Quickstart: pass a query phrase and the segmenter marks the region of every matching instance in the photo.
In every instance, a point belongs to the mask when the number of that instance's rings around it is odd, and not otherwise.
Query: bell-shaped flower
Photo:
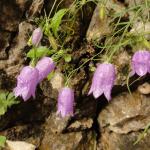
[[[62,88],[59,92],[58,99],[58,103],[57,108],[58,106],[57,113],[58,114],[59,114],[63,117],[71,115],[72,116],[73,116],[74,102],[74,91],[71,89],[67,87]]]
[[[115,69],[114,65],[113,65],[109,63],[102,63],[104,64],[99,64],[95,72],[92,80],[92,84],[90,90],[88,94],[91,95],[89,94],[93,93],[94,97],[97,98],[103,94],[103,92],[105,96],[108,101],[111,100],[111,91],[114,85],[115,79]]]
[[[39,60],[36,66],[37,70],[38,68],[39,73],[39,77],[38,81],[40,82],[41,81],[46,77],[47,77],[50,72],[54,70],[55,66],[55,64],[51,58],[49,57],[44,57],[40,60]]]
[[[149,72],[150,74],[150,52],[145,50],[141,50],[139,51],[138,51],[133,55],[131,64],[132,70],[131,75],[134,75],[135,73],[140,76],[144,76],[145,75]]]
[[[43,36],[43,33],[41,28],[39,28],[41,27],[37,28],[33,31],[32,38],[32,44],[37,47],[39,44]]]
[[[35,95],[36,87],[38,83],[38,79],[39,73],[37,69],[30,66],[25,66],[27,67],[24,67],[20,73],[20,74],[17,78],[17,85],[15,89],[14,87],[14,94],[16,97],[21,96],[25,102],[27,100],[32,96],[35,98]]]

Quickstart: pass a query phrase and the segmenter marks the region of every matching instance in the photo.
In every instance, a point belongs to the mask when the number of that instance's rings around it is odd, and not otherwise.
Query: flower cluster
[[[21,71],[19,76],[17,78],[17,85],[15,89],[14,87],[14,94],[16,97],[20,96],[22,97],[24,101],[28,100],[32,95],[34,99],[35,98],[35,94],[36,88],[38,84],[39,83],[52,71],[53,71],[55,67],[55,63],[53,61],[50,57],[43,57],[42,59],[38,61],[35,67],[29,66],[24,67]],[[41,29],[42,28],[38,28],[33,31],[32,40],[32,44],[37,47],[42,39],[43,33]]]
[[[19,76],[17,78],[17,86],[14,90],[15,97],[20,96],[23,98],[24,102],[25,101],[29,99],[32,95],[34,99],[35,97],[35,93],[37,85],[51,72],[55,69],[55,63],[52,58],[48,57],[44,57],[35,64],[37,65],[33,67],[31,66],[27,66],[22,69]],[[111,99],[111,95],[112,89],[115,83],[116,74],[115,67],[112,63],[105,62],[98,65],[94,74],[92,81],[91,87],[89,91],[88,95],[93,94],[94,98],[96,99],[102,95],[103,94],[109,102]],[[74,90],[68,87],[63,87],[59,92],[58,99],[57,112],[60,116],[65,117],[69,115],[73,116],[74,110]],[[135,73],[140,76],[143,76],[150,72],[150,52],[145,50],[139,50],[133,55],[131,63],[131,68],[132,70],[131,75],[134,75]],[[43,34],[41,28],[38,28],[34,30],[32,37],[32,43],[34,47],[38,46],[42,38]]]
[[[36,67],[28,66],[24,67],[21,71],[19,76],[17,78],[17,86],[14,90],[14,93],[16,97],[19,96],[21,96],[25,102],[27,100],[32,96],[35,98],[35,93],[37,85],[40,82],[55,68],[55,65],[53,61],[48,57],[44,57],[37,63]],[[44,61],[44,65],[43,63]],[[39,67],[40,66],[42,67]]]

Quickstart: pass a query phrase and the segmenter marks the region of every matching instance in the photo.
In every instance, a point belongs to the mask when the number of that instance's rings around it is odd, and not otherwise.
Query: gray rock
[[[94,132],[90,131],[88,133],[84,132],[76,132],[61,134],[51,134],[53,133],[49,130],[45,132],[45,135],[40,147],[39,150],[83,150],[88,148],[89,150],[93,150],[95,146],[95,149],[96,147],[96,145],[95,145],[96,141],[96,134]]]
[[[9,42],[11,38],[11,33],[4,31],[0,31],[0,44],[1,42],[0,47],[0,60],[6,60],[8,57],[6,50],[10,45]]]
[[[0,3],[0,26],[3,30],[12,31],[16,31],[18,27],[20,21],[22,17],[24,12],[28,7],[29,6],[31,1],[29,0],[11,0],[7,1],[7,2],[6,4],[5,0],[1,0]]]
[[[127,77],[130,71],[130,66],[129,68],[131,60],[131,55],[129,55],[127,51],[125,49],[121,49],[120,51],[113,56],[113,61],[112,59],[114,66],[115,64],[116,71],[117,77],[116,75],[115,85],[119,85],[123,86],[126,85],[127,81]]]
[[[150,94],[150,84],[147,82],[145,82],[145,83],[141,85],[138,87],[138,91],[142,94],[147,94],[145,95]]]
[[[9,58],[7,62],[7,71],[6,69],[7,74],[12,76],[13,74],[13,76],[17,74],[19,72],[20,72],[22,65],[24,61],[23,57],[24,55],[22,54],[25,54],[24,49],[27,45],[27,42],[29,38],[29,34],[28,33],[32,31],[33,27],[32,25],[26,22],[23,22],[19,24],[19,32],[17,38],[15,39],[16,43],[16,45],[10,49],[9,54]]]
[[[69,125],[67,128],[67,130],[72,131],[79,131],[89,129],[91,129],[93,124],[93,119],[91,118],[86,118],[78,120],[77,120]]]
[[[150,121],[149,113],[150,115],[150,96],[146,96],[141,94],[137,91],[134,91],[131,96],[128,92],[126,92],[122,93],[112,99],[112,100],[100,113],[98,117],[98,120],[101,133],[101,137],[98,142],[100,142],[98,147],[102,147],[102,150],[127,150],[125,149],[132,150],[134,149],[139,150],[149,150],[150,147],[149,140],[150,135],[148,131],[147,135],[138,144],[134,145],[133,143],[137,140],[140,133],[149,123]]]
[[[28,18],[32,18],[36,17],[38,17],[36,16],[40,14],[44,4],[44,0],[33,0],[33,1],[28,11],[27,10],[27,14]]]
[[[107,35],[111,34],[112,30],[112,28],[110,24],[112,18],[110,17],[108,17],[111,12],[111,14],[116,13],[118,13],[122,11],[124,8],[125,10],[124,4],[123,6],[120,2],[116,1],[110,0],[105,2],[104,3],[104,14],[105,12],[104,18],[101,19],[100,16],[100,9],[102,9],[102,5],[101,7],[102,2],[99,3],[96,8],[93,14],[89,27],[87,31],[86,37],[89,43],[90,42],[91,42],[95,40],[99,42],[101,39]]]
[[[37,147],[39,147],[40,144],[43,136],[44,134],[44,127],[39,123],[32,124],[30,122],[29,124],[19,125],[15,125],[14,127],[8,128],[2,131],[0,131],[0,135],[6,136],[7,140],[12,141],[24,141],[28,143],[31,143]]]
[[[7,140],[6,143],[9,150],[35,150],[36,148],[34,145],[23,141],[11,141]]]
[[[97,149],[98,150],[149,150],[150,148],[150,141],[149,143],[150,136],[150,132],[148,132],[146,136],[138,143],[135,146],[134,143],[138,138],[139,135],[140,137],[141,132],[131,132],[127,134],[120,134],[113,132],[108,131],[110,130],[104,130],[101,135],[102,135],[98,144]]]
[[[141,95],[140,93],[136,92],[132,93],[132,95],[131,95],[128,92],[120,94],[112,99],[112,100],[106,108],[101,111],[98,118],[99,123],[101,127],[106,127],[110,130],[116,133],[125,134],[130,133],[128,132],[138,131],[145,128],[145,127],[150,121],[150,115],[149,117],[150,111],[150,100],[149,102],[150,97],[149,96]]]
[[[131,34],[136,36],[140,35],[144,35],[144,37],[148,40],[150,40],[150,34],[149,36],[150,30],[150,22],[147,22],[145,23],[141,21],[142,22],[135,22],[133,25],[132,29],[130,31]]]
[[[12,46],[9,51],[9,59],[7,60],[0,60],[0,69],[7,69],[5,70],[8,75],[15,76],[20,70],[24,61],[23,57],[24,51],[25,46],[27,46],[27,42],[29,38],[28,32],[32,31],[33,28],[32,25],[26,22],[23,22],[19,24],[19,32],[17,36],[14,40]]]
[[[46,130],[49,130],[50,129],[53,134],[60,133],[62,133],[67,127],[68,123],[70,119],[70,117],[61,118],[61,117],[56,114],[56,112],[55,112],[51,114],[47,119],[45,126]]]
[[[54,75],[50,81],[51,84],[53,89],[57,90],[58,92],[62,87],[63,89],[64,83],[64,77],[62,73],[56,71],[54,74]]]
[[[88,42],[90,42],[94,40],[98,40],[98,41],[102,39],[105,35],[107,35],[111,33],[111,29],[110,29],[108,20],[107,19],[101,20],[99,16],[99,12],[100,10],[99,6],[97,6],[93,14],[92,19],[90,23],[89,27],[87,31],[86,37]]]

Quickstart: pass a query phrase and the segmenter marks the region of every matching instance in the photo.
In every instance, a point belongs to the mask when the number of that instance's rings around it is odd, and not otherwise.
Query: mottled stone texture
[[[140,150],[143,148],[144,150],[148,150],[150,148],[149,137],[150,136],[149,131],[147,136],[137,144],[133,146],[133,144],[137,139],[141,130],[142,133],[142,129],[144,129],[150,122],[150,96],[148,95],[143,95],[138,92],[139,91],[134,91],[131,96],[130,94],[126,92],[122,93],[117,96],[113,98],[109,105],[104,108],[100,113],[98,117],[98,121],[100,126],[101,132],[101,136],[100,142],[102,143],[103,147],[104,150],[126,150],[127,146],[129,150],[137,149]]]
[[[126,78],[130,69],[130,59],[133,53],[131,49],[127,50],[123,48],[113,58],[113,63],[116,67],[117,75],[115,86],[112,91],[112,100],[109,104],[106,99],[102,96],[96,100],[91,96],[87,97],[93,72],[89,72],[89,67],[95,65],[92,61],[79,70],[76,75],[72,77],[71,84],[75,91],[75,113],[74,117],[68,117],[62,120],[56,114],[57,98],[58,92],[64,85],[64,75],[61,71],[66,67],[64,62],[57,64],[57,70],[51,81],[44,79],[37,88],[35,100],[31,99],[25,103],[21,101],[21,103],[12,107],[5,115],[0,117],[0,135],[5,135],[8,140],[19,140],[28,142],[33,144],[40,150],[124,150],[150,150],[150,144],[149,140],[150,136],[149,130],[147,136],[136,145],[133,144],[145,127],[150,121],[150,86],[149,76],[144,77],[139,82],[135,82],[134,86],[131,85],[132,95],[129,94],[126,87]],[[33,25],[33,18],[44,14],[44,8],[49,13],[55,0],[0,0],[0,91],[3,90],[12,91],[16,84],[16,78],[23,66],[28,65],[30,60],[26,59],[26,54],[30,49],[27,42],[32,34],[32,31],[38,26]],[[74,66],[78,67],[88,59],[98,52],[91,44],[93,40],[98,39],[99,42],[107,35],[111,33],[112,29],[109,24],[111,18],[107,17],[103,20],[99,20],[99,6],[94,10],[95,4],[91,3],[84,6],[78,13],[73,27],[74,33],[66,41],[66,47],[73,49],[72,54],[73,56],[72,61]],[[109,14],[115,11],[119,12],[127,6],[123,2],[123,1],[112,0],[107,3],[108,8],[106,13]],[[65,0],[60,4],[60,8],[70,7],[73,0]],[[134,5],[128,0],[124,0],[127,5]],[[68,30],[65,26],[61,29]],[[92,13],[93,15],[91,20]]]
[[[29,4],[33,1],[31,0],[7,0],[7,3],[5,0],[1,0],[0,3],[0,28],[2,28],[4,30],[12,31],[16,31],[18,27],[19,23],[21,20],[23,16],[25,11],[28,8]]]

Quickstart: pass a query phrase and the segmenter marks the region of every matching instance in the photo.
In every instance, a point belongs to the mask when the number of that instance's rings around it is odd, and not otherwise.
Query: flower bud
[[[32,38],[32,44],[37,47],[39,44],[43,36],[43,33],[41,28],[39,28],[41,27],[37,28],[33,31]]]

